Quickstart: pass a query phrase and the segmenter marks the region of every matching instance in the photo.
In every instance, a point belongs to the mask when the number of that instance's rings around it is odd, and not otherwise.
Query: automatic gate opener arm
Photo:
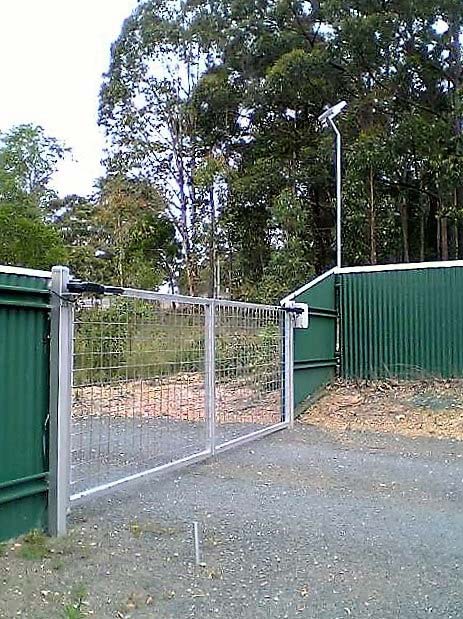
[[[121,295],[124,293],[124,289],[120,287],[116,287],[106,286],[99,284],[91,282],[85,282],[76,280],[68,283],[67,289],[69,293],[73,293],[77,294],[84,293],[88,293],[100,295],[109,294]]]

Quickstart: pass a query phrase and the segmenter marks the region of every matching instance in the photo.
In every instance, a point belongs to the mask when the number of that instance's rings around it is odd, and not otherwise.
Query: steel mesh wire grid
[[[71,494],[87,490],[204,451],[206,443],[205,394],[205,306],[193,303],[156,301],[132,298],[106,296],[102,298],[82,297],[75,310],[71,451]]]
[[[218,444],[235,439],[251,432],[280,423],[283,419],[283,377],[284,369],[283,352],[284,312],[278,308],[251,306],[229,306],[218,302],[216,308],[216,427],[216,435]]]

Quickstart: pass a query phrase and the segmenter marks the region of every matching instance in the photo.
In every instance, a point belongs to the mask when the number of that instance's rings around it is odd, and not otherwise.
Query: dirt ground
[[[121,380],[106,384],[78,387],[73,388],[73,416],[77,419],[92,416],[110,416],[116,418],[165,418],[190,421],[203,421],[206,415],[205,408],[205,376],[198,373],[185,373],[172,377],[168,377],[156,380]],[[216,385],[217,413],[218,421],[224,423],[256,423],[269,424],[278,422],[281,415],[280,406],[281,391],[280,386],[273,375],[262,380],[237,379],[220,382]]]
[[[373,431],[413,437],[430,437],[463,440],[463,380],[427,380],[425,381],[388,381],[361,383],[338,382],[328,387],[321,396],[300,418],[300,422],[336,431]]]

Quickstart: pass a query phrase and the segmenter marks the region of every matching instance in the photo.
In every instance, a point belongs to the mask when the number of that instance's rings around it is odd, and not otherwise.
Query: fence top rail
[[[0,273],[6,274],[17,275],[22,275],[46,279],[51,279],[52,274],[51,271],[39,270],[32,269],[20,267],[10,266],[4,265],[0,265]]]
[[[214,303],[219,307],[224,307],[250,309],[273,311],[281,312],[285,309],[276,305],[272,305],[255,303],[236,301],[221,299],[213,299]]]
[[[212,300],[202,297],[194,297],[185,295],[162,293],[140,289],[130,288],[122,288],[122,296],[129,298],[134,298],[171,303],[173,302],[197,305],[209,305]]]
[[[400,263],[380,265],[372,265],[352,267],[343,267],[336,270],[336,272],[342,274],[375,272],[396,271],[415,270],[439,268],[463,267],[463,260],[453,260],[451,261],[439,261],[410,263]]]
[[[207,306],[214,305],[217,307],[224,307],[276,311],[281,312],[282,308],[278,306],[221,299],[219,298],[195,297],[186,295],[162,293],[139,289],[123,288],[122,296],[129,298],[136,298],[155,301],[174,303],[181,303],[195,305],[203,305]]]

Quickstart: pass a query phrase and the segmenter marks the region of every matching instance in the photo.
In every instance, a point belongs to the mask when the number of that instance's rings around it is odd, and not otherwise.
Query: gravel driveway
[[[297,424],[296,430],[283,432],[224,454],[214,460],[89,501],[74,509],[69,522],[74,531],[65,539],[48,545],[40,560],[21,559],[19,546],[0,559],[0,618],[26,617],[35,619],[77,617],[152,619],[261,619],[305,618],[316,619],[372,618],[379,619],[461,618],[463,614],[463,443],[449,440],[413,439],[369,433],[335,433]],[[191,526],[195,519],[202,528],[202,565],[195,568]],[[79,615],[69,615],[71,606],[79,607]]]

